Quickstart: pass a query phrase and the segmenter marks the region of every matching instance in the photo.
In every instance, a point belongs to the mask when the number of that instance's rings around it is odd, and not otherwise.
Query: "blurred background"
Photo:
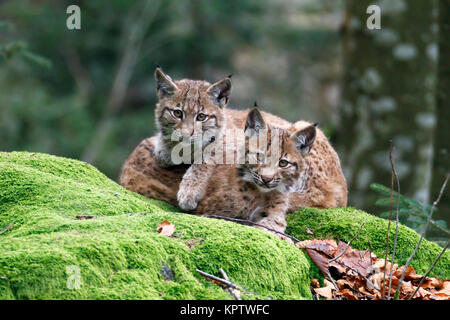
[[[155,81],[152,76],[157,63],[174,79],[189,78],[216,81],[231,73],[233,77],[233,90],[230,107],[248,109],[256,99],[261,108],[292,121],[301,119],[319,122],[339,154],[349,186],[349,205],[386,217],[389,210],[392,172],[389,157],[390,140],[394,145],[394,159],[401,187],[400,207],[401,221],[420,231],[449,169],[450,127],[450,106],[448,100],[450,85],[450,0],[269,0],[168,0],[114,1],[17,0],[0,2],[0,151],[22,150],[48,153],[83,160],[92,164],[116,181],[123,162],[142,139],[154,134]],[[448,236],[447,224],[450,220],[450,195],[445,191],[434,215],[428,237],[438,242]],[[81,9],[81,30],[68,30],[66,7],[76,3]],[[381,30],[369,30],[365,24],[370,15],[366,11],[371,3],[381,7]]]

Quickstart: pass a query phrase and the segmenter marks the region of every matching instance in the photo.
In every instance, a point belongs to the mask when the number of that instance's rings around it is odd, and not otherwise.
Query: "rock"
[[[196,272],[196,268],[220,276],[218,268],[223,268],[233,282],[248,290],[243,298],[310,299],[309,278],[309,264],[302,251],[262,230],[225,221],[199,217],[181,213],[175,208],[165,203],[143,197],[124,189],[88,164],[78,161],[43,154],[14,152],[0,154],[0,231],[14,222],[13,228],[0,235],[0,299],[232,299],[231,295]],[[158,234],[156,228],[165,219],[176,225],[176,232],[170,237]],[[76,216],[92,216],[96,218],[77,220]],[[192,239],[202,239],[194,246],[188,245]]]

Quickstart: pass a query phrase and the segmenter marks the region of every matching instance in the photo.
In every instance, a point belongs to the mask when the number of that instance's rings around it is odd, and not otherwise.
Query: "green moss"
[[[299,299],[310,298],[308,273],[309,265],[303,253],[299,250],[261,230],[228,222],[177,213],[175,208],[165,203],[140,196],[124,189],[106,177],[90,165],[77,161],[37,153],[0,153],[0,230],[14,222],[13,228],[0,236],[0,299],[231,299],[230,295],[221,288],[199,275],[196,268],[218,275],[218,269],[222,267],[232,280],[249,291],[243,298],[268,299]],[[171,238],[157,234],[156,227],[165,219],[176,225],[176,232]],[[71,265],[80,269],[81,289],[69,289],[67,283],[71,283]],[[89,220],[76,220],[77,215],[91,215],[97,218]]]
[[[330,239],[341,240],[346,242],[350,240],[357,232],[362,223],[366,221],[365,225],[361,231],[360,235],[352,242],[352,247],[362,250],[368,249],[371,242],[372,251],[379,257],[384,257],[388,221],[374,216],[359,210],[351,208],[339,208],[337,209],[306,209],[300,210],[288,216],[288,233],[302,240],[311,239]],[[416,232],[406,226],[400,225],[398,237],[398,243],[396,251],[396,263],[404,264],[413,251],[420,237]],[[424,239],[418,251],[411,264],[419,274],[424,274],[431,265],[442,249],[436,244]],[[435,267],[431,275],[446,279],[450,278],[450,253],[448,249]],[[390,242],[390,252],[388,258],[390,259],[392,253],[393,241],[395,233],[395,223],[391,223]],[[312,235],[307,232],[307,228],[314,233]]]

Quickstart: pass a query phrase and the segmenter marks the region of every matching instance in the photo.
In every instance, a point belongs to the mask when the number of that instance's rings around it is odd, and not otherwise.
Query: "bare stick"
[[[440,253],[436,258],[433,263],[424,276],[423,276],[416,289],[413,293],[408,299],[409,300],[413,298],[427,277],[434,268],[437,263],[448,247],[450,243],[450,239],[449,239],[446,244],[446,245]]]
[[[395,257],[397,242],[398,242],[399,222],[399,213],[400,191],[400,184],[399,179],[397,173],[395,169],[395,164],[393,156],[391,151],[390,156],[390,161],[392,169],[393,175],[395,176],[397,188],[397,196],[396,217],[396,227],[394,241],[392,254],[391,261],[391,265],[389,277],[388,295],[388,299],[390,298],[390,294],[391,290],[393,275],[393,270],[392,265],[393,267]],[[391,204],[391,214],[392,212],[392,202]],[[393,190],[393,185],[392,187],[392,192]],[[386,264],[385,266],[385,271],[386,269]]]
[[[372,245],[370,239],[368,240],[369,250],[369,254],[371,266],[371,274],[373,270],[372,255]]]
[[[11,223],[6,227],[2,230],[0,231],[0,235],[5,233],[10,230],[11,230],[14,225],[14,222]]]
[[[228,277],[225,272],[221,267],[219,270],[224,278],[224,279],[218,277],[210,274],[198,269],[196,269],[196,271],[205,277],[211,279],[220,283],[229,293],[233,295],[233,297],[237,300],[241,300],[241,298],[233,291],[236,290],[244,290],[229,280]]]
[[[426,224],[423,230],[419,240],[414,250],[411,255],[408,259],[404,267],[395,295],[398,296],[401,285],[404,279],[407,268],[409,265],[411,261],[416,254],[421,243],[424,237],[425,232],[428,227],[433,213],[441,198],[446,187],[448,181],[450,177],[450,173],[447,173],[446,178],[442,186],[439,194],[438,197],[433,203],[428,216]]]
[[[228,292],[236,299],[234,300],[242,300],[240,296],[236,294],[236,293],[234,289],[230,287],[227,287]],[[221,268],[220,267],[219,271],[223,277],[226,281],[230,281],[229,277],[228,276],[225,271]]]
[[[384,299],[385,295],[385,284],[386,272],[387,260],[389,245],[390,227],[392,218],[393,202],[393,194],[394,176],[394,172],[393,168],[391,165],[392,170],[391,171],[391,183],[390,204],[390,212],[388,221],[388,225],[386,239],[385,257],[383,274],[382,289],[382,299]],[[393,146],[392,140],[390,142],[389,157],[392,166],[392,158]]]
[[[330,280],[334,286],[337,292],[338,291],[339,291],[338,287],[335,281],[332,277],[328,269],[327,270],[327,275]]]
[[[205,217],[219,219],[236,222],[242,224],[246,224],[254,226],[258,226],[264,228],[268,230],[284,236],[294,241],[299,242],[300,240],[295,237],[268,227],[261,224],[259,224],[249,220],[234,218],[227,217],[214,215],[207,215],[203,217]]]
[[[380,289],[358,270],[348,265],[341,261],[337,260],[335,262],[353,271],[359,275],[366,280],[366,282],[372,286],[377,290],[380,291]],[[331,258],[333,257],[329,254],[325,252],[321,251],[317,249],[312,249],[312,248],[309,250],[314,250],[322,254],[323,254],[329,258]]]
[[[366,221],[364,221],[361,225],[357,233],[347,244],[343,251],[337,256],[329,261],[329,263],[335,261],[339,258],[344,255],[347,250],[350,246],[350,245],[359,235],[362,229],[366,223]]]

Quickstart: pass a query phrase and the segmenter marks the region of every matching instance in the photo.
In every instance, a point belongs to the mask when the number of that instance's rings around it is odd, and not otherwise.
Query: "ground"
[[[234,282],[245,288],[244,299],[310,299],[309,274],[314,269],[302,251],[263,231],[233,223],[188,215],[165,203],[140,196],[124,189],[91,166],[82,162],[43,154],[17,152],[0,154],[0,233],[0,285],[0,299],[232,299],[228,293],[196,272],[196,268],[215,275],[223,268]],[[305,209],[289,216],[289,232],[298,238],[307,239],[312,237],[307,231],[312,231],[315,237],[350,239],[364,219],[367,223],[354,245],[365,250],[370,238],[374,253],[380,254],[383,247],[386,221],[363,212],[349,208],[345,209],[321,210]],[[426,270],[440,249],[436,245],[425,240],[412,266],[421,271]],[[403,226],[400,233],[399,253],[400,260],[405,260],[418,238],[417,233]],[[177,227],[172,237],[163,236],[156,231],[157,225],[167,219]],[[449,278],[449,259],[448,251],[435,269],[435,274]],[[95,216],[94,219],[78,220],[79,215]]]

